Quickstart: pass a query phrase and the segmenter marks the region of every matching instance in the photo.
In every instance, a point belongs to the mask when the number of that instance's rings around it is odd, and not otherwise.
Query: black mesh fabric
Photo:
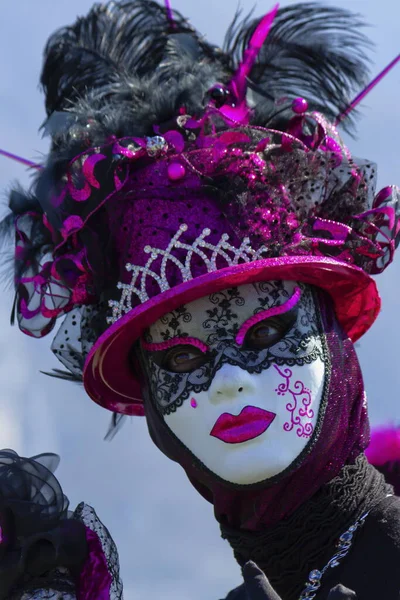
[[[94,532],[99,540],[111,579],[109,600],[122,600],[122,584],[119,574],[118,552],[109,531],[100,521],[92,507],[81,502],[74,512],[68,511],[69,502],[53,472],[58,467],[59,457],[54,454],[44,454],[29,458],[21,457],[12,450],[0,450],[0,600],[73,600],[77,598],[76,583],[80,573],[84,576],[86,564],[92,569],[92,560],[88,560],[87,528]],[[98,600],[91,595],[89,600]]]

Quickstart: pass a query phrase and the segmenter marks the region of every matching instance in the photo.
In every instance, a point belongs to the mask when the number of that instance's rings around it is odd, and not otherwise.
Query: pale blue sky
[[[127,424],[111,444],[101,441],[108,422],[108,414],[90,401],[79,387],[45,377],[37,372],[58,365],[48,349],[51,336],[40,341],[31,340],[9,326],[11,293],[0,295],[0,445],[28,454],[53,450],[61,454],[62,462],[58,475],[73,505],[83,499],[93,504],[113,534],[119,548],[127,600],[217,600],[239,581],[239,573],[227,545],[220,540],[212,509],[192,489],[181,469],[162,456],[149,440],[144,420],[137,419]],[[38,158],[48,144],[36,133],[44,117],[43,100],[38,88],[42,49],[47,37],[55,28],[72,22],[78,14],[84,14],[93,3],[88,0],[20,0],[15,3],[2,1],[2,18],[0,24],[0,147],[30,158]],[[375,424],[391,420],[400,421],[399,316],[400,258],[378,279],[383,301],[383,311],[372,331],[361,341],[359,352],[363,366],[372,420]],[[358,141],[349,143],[354,154],[378,162],[380,186],[400,182],[398,141],[400,137],[399,101],[400,89],[400,66],[365,101],[358,131]],[[376,44],[372,72],[377,73],[399,52],[398,31],[400,4],[399,0],[338,0],[335,4],[361,12],[371,25],[370,36]],[[211,40],[219,44],[236,9],[236,0],[172,0],[175,7],[191,18],[193,24]],[[29,182],[24,168],[0,157],[0,189],[5,191],[14,179]],[[258,0],[256,15],[271,9],[272,1]],[[245,12],[253,6],[253,0],[241,0]]]

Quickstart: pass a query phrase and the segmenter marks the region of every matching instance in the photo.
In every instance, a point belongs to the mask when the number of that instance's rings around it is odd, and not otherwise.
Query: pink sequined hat
[[[95,402],[119,414],[143,415],[140,385],[132,367],[134,346],[149,325],[167,313],[191,301],[220,290],[252,282],[267,280],[297,280],[325,289],[333,299],[339,321],[350,338],[356,341],[373,324],[381,305],[373,275],[381,272],[391,262],[400,234],[400,204],[398,187],[386,187],[375,196],[375,167],[366,161],[353,161],[334,124],[303,99],[284,100],[266,126],[260,126],[248,94],[248,81],[258,54],[265,45],[268,33],[278,32],[281,20],[276,8],[254,25],[242,61],[224,82],[209,86],[203,110],[195,112],[182,102],[171,119],[153,122],[153,135],[99,135],[97,116],[68,123],[68,136],[82,145],[69,161],[51,162],[39,176],[37,190],[41,209],[15,210],[17,294],[16,311],[23,332],[39,337],[49,332],[61,314],[67,315],[53,343],[53,351],[74,376],[82,375],[86,391]],[[184,22],[168,13],[172,37],[180,26],[185,36],[189,35]]]
[[[88,356],[84,371],[85,389],[95,401],[117,412],[136,414],[141,411],[139,382],[135,379],[129,357],[133,344],[156,319],[186,303],[219,290],[256,281],[281,279],[302,281],[325,289],[333,298],[338,318],[349,337],[356,341],[371,326],[380,309],[380,300],[372,274],[380,272],[392,259],[395,241],[399,234],[399,194],[396,188],[385,188],[374,198],[371,186],[373,165],[349,163],[331,128],[321,128],[321,139],[311,148],[290,133],[282,134],[265,130],[237,129],[210,136],[201,136],[187,145],[172,131],[155,140],[164,155],[136,172],[134,156],[126,163],[133,169],[114,199],[113,218],[117,219],[120,276],[115,297],[110,300],[109,327],[95,343]],[[232,197],[225,189],[226,178],[237,178]],[[138,141],[124,140],[125,148]],[[299,118],[295,117],[290,127],[299,125]],[[104,150],[94,156],[100,161]],[[322,117],[313,115],[322,124]]]

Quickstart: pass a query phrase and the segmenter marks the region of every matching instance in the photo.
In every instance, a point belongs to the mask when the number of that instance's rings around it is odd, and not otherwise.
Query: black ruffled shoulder
[[[0,600],[87,600],[96,600],[101,597],[108,600],[122,600],[122,584],[119,577],[118,553],[111,536],[92,508],[82,503],[73,513],[68,510],[69,502],[53,472],[59,464],[59,457],[54,454],[43,454],[29,458],[21,457],[13,450],[0,450]]]

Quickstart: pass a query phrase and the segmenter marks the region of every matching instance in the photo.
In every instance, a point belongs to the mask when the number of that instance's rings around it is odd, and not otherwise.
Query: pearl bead
[[[308,109],[308,102],[303,98],[299,97],[299,98],[294,99],[292,103],[292,110],[297,114],[301,114],[305,113]]]
[[[178,163],[171,163],[168,167],[168,178],[173,181],[177,181],[185,177],[186,173],[186,169],[185,168],[182,164]]]

